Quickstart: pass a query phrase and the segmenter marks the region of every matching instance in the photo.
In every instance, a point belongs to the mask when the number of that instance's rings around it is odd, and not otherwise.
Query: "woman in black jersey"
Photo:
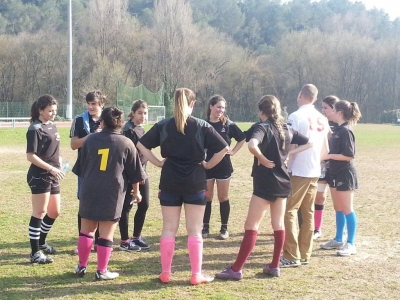
[[[54,247],[48,245],[45,240],[49,231],[60,212],[60,193],[59,180],[63,179],[65,174],[60,170],[59,153],[60,136],[56,127],[53,121],[57,113],[57,101],[52,95],[42,95],[32,104],[30,125],[26,134],[27,142],[27,159],[31,164],[27,176],[27,181],[32,193],[32,215],[29,224],[29,233],[31,248],[30,260],[33,263],[45,264],[53,262],[53,259],[45,255],[56,253]]]
[[[133,205],[133,197],[131,194],[132,189],[129,185],[125,197],[123,209],[119,223],[119,227],[121,236],[120,250],[125,251],[138,251],[151,249],[150,247],[141,236],[142,230],[146,216],[146,213],[149,207],[149,183],[148,178],[139,183],[139,190],[143,200],[137,204],[137,209],[134,218],[134,224],[133,235],[130,240],[128,231],[129,225],[129,214]],[[146,122],[148,113],[148,106],[146,102],[142,100],[135,100],[133,103],[129,116],[130,120],[124,124],[122,132],[125,136],[132,140],[135,145],[137,145],[138,141],[145,133],[145,131],[142,125]],[[139,151],[140,160],[144,171],[146,170],[147,160]]]
[[[335,238],[322,245],[321,248],[326,249],[339,249],[336,255],[343,256],[349,256],[357,253],[354,243],[357,224],[357,218],[353,206],[354,190],[358,189],[358,184],[357,173],[353,161],[355,154],[355,138],[351,126],[356,124],[361,117],[361,113],[357,104],[358,103],[341,100],[335,104],[334,111],[331,118],[338,126],[335,130],[329,142],[330,150],[325,159],[329,161],[329,171],[328,182],[336,214],[336,226],[337,230]],[[348,237],[346,243],[342,242],[345,224],[347,224]]]
[[[280,276],[279,262],[285,239],[284,219],[286,203],[286,199],[292,190],[286,164],[288,156],[308,149],[312,146],[306,137],[282,123],[281,116],[280,102],[276,97],[268,95],[262,97],[258,104],[259,112],[258,112],[261,122],[254,124],[246,134],[249,151],[255,156],[252,170],[253,184],[253,194],[250,201],[247,218],[245,222],[245,232],[236,261],[232,265],[216,275],[217,278],[238,280],[242,279],[242,269],[247,259],[252,252],[257,239],[259,224],[269,208],[270,210],[272,227],[274,231],[274,249],[272,262],[263,269],[264,273],[270,276]],[[289,144],[298,144],[299,146],[289,152]]]
[[[236,154],[245,142],[245,135],[236,124],[229,120],[224,114],[226,107],[226,101],[221,95],[213,95],[208,102],[207,116],[206,120],[223,138],[230,146],[233,137],[237,142],[233,149],[228,151],[220,163],[213,168],[206,171],[207,183],[207,202],[203,222],[202,236],[205,238],[209,236],[209,224],[211,215],[213,194],[215,182],[216,182],[218,199],[220,203],[220,212],[221,222],[220,235],[221,239],[225,239],[229,238],[228,225],[230,210],[230,204],[228,195],[230,180],[233,169],[230,157]],[[212,151],[206,150],[206,162],[215,154]]]
[[[74,270],[80,278],[85,275],[93,240],[93,235],[98,227],[99,239],[97,245],[97,270],[95,274],[95,280],[109,280],[119,277],[118,273],[107,270],[108,263],[111,255],[113,240],[113,235],[120,217],[128,184],[132,184],[132,192],[136,202],[140,202],[139,182],[145,180],[146,176],[142,168],[136,148],[131,140],[127,138],[120,133],[123,123],[123,111],[117,108],[109,107],[102,111],[100,118],[102,131],[93,135],[89,135],[82,147],[74,172],[81,177],[82,181],[80,192],[79,214],[82,220],[78,243],[79,263]]]
[[[321,161],[321,175],[318,181],[317,192],[315,200],[314,211],[314,220],[315,226],[313,238],[315,240],[321,237],[322,233],[321,229],[322,225],[324,209],[324,203],[326,198],[327,190],[327,171],[328,165],[325,161]],[[322,114],[327,118],[329,122],[330,128],[329,139],[333,133],[334,127],[338,124],[332,122],[331,118],[333,111],[335,103],[341,100],[337,97],[332,95],[325,97],[322,101]]]
[[[188,237],[187,243],[192,274],[190,281],[193,285],[210,282],[214,278],[202,274],[202,260],[203,242],[201,232],[206,201],[205,192],[207,187],[205,170],[214,167],[224,156],[229,150],[227,144],[211,125],[204,121],[191,116],[195,100],[194,92],[185,88],[176,89],[174,100],[174,116],[158,122],[142,137],[137,145],[140,152],[153,164],[162,168],[159,187],[159,196],[163,219],[163,226],[160,241],[160,248],[162,272],[159,276],[160,281],[167,284],[170,280],[172,260],[174,255],[175,237],[179,226],[182,203],[185,208],[186,226]],[[205,148],[216,154],[207,162],[203,161]],[[161,155],[165,160],[159,160],[153,153],[151,149],[160,146],[161,150]]]

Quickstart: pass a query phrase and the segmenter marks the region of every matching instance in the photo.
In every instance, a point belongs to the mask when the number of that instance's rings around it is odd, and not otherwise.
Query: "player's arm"
[[[135,183],[132,184],[132,189],[131,194],[134,198],[135,199],[134,202],[136,203],[140,203],[142,201],[142,197],[140,193],[139,186],[139,182]]]
[[[214,154],[208,162],[204,161],[203,160],[202,164],[205,169],[210,169],[212,168],[219,163],[228,152],[229,151],[229,147],[227,146],[220,151]]]
[[[164,163],[164,160],[161,160],[156,157],[151,150],[147,148],[143,145],[139,141],[136,146],[137,149],[142,153],[144,157],[154,165],[158,167],[162,167]]]
[[[275,163],[274,162],[267,159],[262,153],[258,145],[259,145],[259,140],[255,138],[251,138],[249,142],[248,143],[248,148],[251,153],[258,159],[259,164],[263,165],[268,168],[272,168],[275,167]]]
[[[329,154],[325,156],[324,160],[329,160],[329,159],[333,160],[342,161],[350,161],[354,159],[354,157],[344,156],[346,155],[340,154]]]
[[[245,139],[244,139],[241,141],[236,143],[236,144],[233,149],[229,150],[227,154],[231,155],[232,156],[236,154],[244,144],[245,143]]]
[[[40,168],[48,171],[48,173],[49,173],[58,179],[62,179],[63,178],[65,174],[59,169],[49,164],[44,161],[34,153],[32,152],[28,152],[27,155],[27,160],[36,166]]]
[[[89,135],[85,135],[87,136],[80,138],[77,136],[75,136],[71,137],[70,141],[70,145],[72,150],[80,149],[83,145],[85,141]]]

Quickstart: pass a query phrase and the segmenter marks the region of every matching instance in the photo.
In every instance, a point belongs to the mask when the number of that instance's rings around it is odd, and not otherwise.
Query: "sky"
[[[400,1],[398,0],[349,0],[352,2],[357,2],[355,1],[361,2],[365,5],[368,10],[373,8],[382,9],[387,13],[389,14],[391,20],[393,20],[398,17],[400,17]],[[283,0],[283,2],[288,2],[291,0]],[[317,1],[319,0],[314,0]]]

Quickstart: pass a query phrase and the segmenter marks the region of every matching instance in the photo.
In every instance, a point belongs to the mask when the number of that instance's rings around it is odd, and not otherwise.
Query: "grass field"
[[[311,265],[281,270],[281,277],[269,279],[263,276],[262,269],[271,258],[273,243],[269,215],[262,224],[258,242],[244,270],[244,279],[238,282],[216,280],[208,285],[192,286],[188,282],[190,274],[183,215],[174,258],[172,283],[166,285],[160,284],[157,279],[160,270],[159,251],[159,236],[161,228],[161,217],[157,194],[159,170],[152,166],[148,168],[151,185],[151,203],[143,234],[152,247],[149,252],[129,253],[118,251],[119,233],[118,228],[114,238],[115,250],[112,255],[109,268],[120,273],[120,278],[109,282],[94,282],[94,272],[96,268],[96,255],[91,254],[87,276],[81,279],[75,276],[73,269],[77,262],[77,257],[72,255],[77,239],[76,218],[78,207],[76,196],[76,177],[70,171],[62,182],[62,212],[48,237],[48,242],[57,248],[58,252],[54,257],[55,263],[48,265],[30,265],[29,260],[29,244],[27,228],[31,212],[30,191],[26,182],[26,173],[29,165],[25,155],[25,129],[0,129],[0,299],[189,299],[371,299],[400,299],[400,200],[400,158],[400,127],[388,125],[372,125],[360,124],[355,129],[357,148],[355,163],[359,174],[360,187],[355,196],[355,206],[359,221],[356,243],[359,253],[351,257],[337,257],[335,251],[320,250],[319,245],[334,236],[334,214],[330,198],[327,199],[322,238],[315,243]],[[221,241],[216,238],[219,231],[219,203],[214,201],[211,225],[212,237],[205,240],[203,270],[211,275],[221,270],[234,261],[242,238],[243,226],[252,189],[252,183],[250,175],[252,157],[245,146],[233,159],[235,171],[231,184],[230,197],[232,205],[229,231],[232,237],[226,241]],[[68,128],[60,128],[62,140],[61,156],[73,163],[77,154],[69,148]],[[241,124],[244,129],[249,124]]]

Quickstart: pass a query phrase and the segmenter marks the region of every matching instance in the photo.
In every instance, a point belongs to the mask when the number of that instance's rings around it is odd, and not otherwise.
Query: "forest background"
[[[332,94],[359,103],[363,115],[362,122],[391,122],[400,107],[400,19],[391,20],[385,11],[374,9],[368,11],[362,3],[345,0],[323,0],[319,2],[296,0],[286,3],[275,0],[72,0],[73,28],[73,99],[76,104],[82,103],[87,92],[94,89],[102,89],[110,100],[109,105],[115,105],[117,80],[132,87],[143,84],[152,91],[156,91],[163,85],[167,115],[171,113],[173,92],[178,87],[189,87],[197,93],[197,116],[203,117],[208,98],[217,92],[228,100],[228,115],[235,121],[254,121],[256,116],[256,103],[263,94],[275,94],[290,111],[295,110],[297,93],[303,84],[314,83],[320,90],[320,98]],[[67,0],[2,0],[0,4],[0,102],[25,102],[30,105],[40,94],[49,93],[55,96],[61,104],[67,102]]]

